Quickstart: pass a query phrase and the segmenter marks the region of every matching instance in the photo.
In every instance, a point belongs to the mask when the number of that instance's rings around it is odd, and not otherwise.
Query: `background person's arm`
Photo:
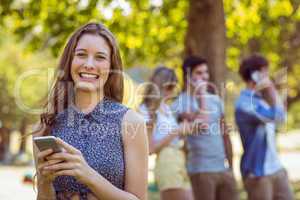
[[[149,147],[149,154],[156,154],[160,152],[163,148],[169,145],[172,140],[178,136],[177,132],[175,131],[173,131],[169,133],[162,139],[158,141],[155,141],[153,138],[153,131],[155,130],[157,118],[156,120],[156,114],[154,113],[149,114],[149,112],[142,107],[139,108],[139,113],[141,113],[144,118],[144,119],[146,122],[147,128],[147,132]]]
[[[230,131],[229,128],[226,123],[225,118],[223,115],[220,122],[222,136],[223,136],[224,147],[227,160],[230,168],[233,169],[233,149],[231,139],[229,133],[230,135]]]
[[[274,84],[269,78],[270,77],[265,77],[256,87],[257,91],[261,91],[262,95],[262,96],[265,101],[269,106],[270,107],[268,107],[262,104],[264,103],[259,102],[255,108],[255,112],[256,112],[258,117],[264,122],[274,122],[279,123],[284,121],[285,119],[285,111],[283,103],[279,100],[279,96]]]
[[[173,129],[170,129],[167,135],[162,139],[158,141],[153,141],[153,139],[149,139],[152,140],[150,147],[149,153],[159,153],[162,149],[170,144],[176,137],[181,136],[185,136],[191,134],[196,130],[197,130],[197,126],[196,126],[192,123],[186,121],[181,123],[180,123],[178,127]]]
[[[176,131],[172,132],[171,132],[164,137],[164,138],[159,141],[153,141],[153,139],[152,137],[148,137],[149,139],[149,154],[156,154],[160,152],[163,148],[167,146],[172,142],[174,138],[178,137],[178,135]]]

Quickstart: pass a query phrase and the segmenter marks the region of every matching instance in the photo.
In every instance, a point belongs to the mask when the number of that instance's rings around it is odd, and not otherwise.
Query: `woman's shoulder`
[[[124,116],[123,121],[123,122],[137,124],[141,124],[145,123],[144,117],[139,113],[131,109],[128,109],[128,110]]]
[[[141,149],[147,142],[147,138],[146,125],[144,118],[140,114],[135,111],[131,109],[129,109],[127,113],[125,115],[123,119],[122,125],[122,130],[123,140],[125,144],[128,144],[125,146],[131,146],[132,148],[134,145],[137,149]]]
[[[127,106],[117,101],[106,98],[104,102],[104,103],[97,105],[97,106],[92,113],[94,115],[98,118],[98,117],[102,119],[104,115],[106,118],[110,118],[114,119],[118,118],[119,119],[123,118],[123,117],[129,109]]]
[[[129,108],[125,105],[121,103],[107,98],[105,101],[105,110],[114,111],[123,111],[121,110],[127,111]]]
[[[142,115],[148,115],[149,114],[147,106],[144,104],[140,104],[142,105],[139,105],[137,109],[136,109],[138,113],[140,113]]]

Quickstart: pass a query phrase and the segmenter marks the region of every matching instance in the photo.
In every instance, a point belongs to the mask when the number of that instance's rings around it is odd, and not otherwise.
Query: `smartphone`
[[[262,76],[260,72],[258,71],[254,71],[251,75],[251,79],[256,83],[258,83],[262,80]]]
[[[58,145],[54,136],[43,136],[41,137],[34,137],[33,140],[38,148],[40,150],[38,151],[43,151],[49,149],[53,149],[54,154],[55,153],[62,152],[62,148]]]

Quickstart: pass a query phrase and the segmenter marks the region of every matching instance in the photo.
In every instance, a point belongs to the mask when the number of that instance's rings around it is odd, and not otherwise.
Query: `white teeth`
[[[80,77],[85,78],[92,78],[96,79],[100,76],[97,75],[85,73],[79,73]]]

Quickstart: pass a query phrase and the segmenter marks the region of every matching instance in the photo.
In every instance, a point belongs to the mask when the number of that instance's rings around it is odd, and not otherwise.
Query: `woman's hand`
[[[52,171],[45,170],[45,166],[50,166],[61,162],[63,161],[58,159],[48,160],[48,158],[53,152],[53,150],[52,149],[48,149],[37,153],[37,172],[40,184],[51,184],[52,182],[55,178],[55,176]]]
[[[88,165],[80,151],[74,147],[68,144],[59,138],[56,139],[57,143],[64,148],[64,152],[56,153],[48,157],[49,163],[52,161],[59,160],[63,160],[63,162],[54,164],[46,165],[44,168],[44,170],[51,174],[53,174],[55,177],[64,175],[68,176],[72,176],[78,180],[80,182],[84,184],[85,183],[93,176],[94,170]]]
[[[178,133],[181,136],[188,135],[193,133],[195,128],[193,123],[191,122],[189,122],[186,120],[184,121],[179,124]]]
[[[181,122],[186,121],[186,120],[190,122],[194,120],[196,116],[196,114],[192,112],[185,112],[180,114],[179,115],[179,121]]]

